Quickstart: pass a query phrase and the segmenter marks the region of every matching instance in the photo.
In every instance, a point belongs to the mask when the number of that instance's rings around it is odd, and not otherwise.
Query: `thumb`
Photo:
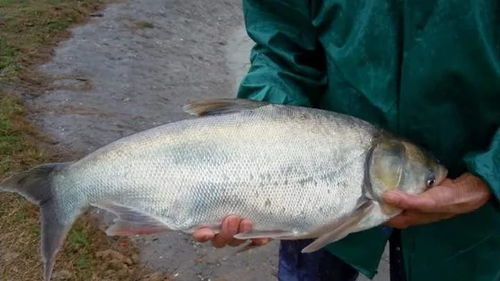
[[[193,233],[193,237],[196,241],[201,242],[206,242],[211,240],[214,238],[215,234],[213,230],[207,227],[203,227],[199,229],[198,229]]]
[[[401,209],[405,209],[414,210],[422,212],[439,212],[437,203],[436,199],[427,192],[417,195],[411,195],[398,190],[386,192],[383,196],[384,200],[389,204]]]

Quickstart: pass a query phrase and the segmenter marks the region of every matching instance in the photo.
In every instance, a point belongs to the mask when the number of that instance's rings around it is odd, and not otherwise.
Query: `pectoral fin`
[[[362,227],[360,224],[364,218],[370,215],[375,206],[374,202],[370,200],[368,201],[364,201],[354,212],[354,213],[333,229],[333,230],[322,235],[302,250],[302,253],[308,253],[316,251],[330,243],[337,241],[343,238],[349,234],[353,232],[359,231]]]
[[[95,204],[96,207],[109,211],[117,216],[112,225],[106,230],[106,234],[110,236],[129,236],[136,235],[151,234],[168,231],[169,229],[165,224],[158,219],[148,214],[135,209],[112,202],[100,202],[99,204]]]

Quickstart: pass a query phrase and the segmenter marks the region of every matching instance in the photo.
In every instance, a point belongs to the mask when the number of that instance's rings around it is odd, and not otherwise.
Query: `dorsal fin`
[[[249,110],[261,107],[269,104],[265,102],[255,101],[244,99],[229,99],[213,99],[204,101],[196,102],[191,103],[184,106],[183,109],[186,113],[197,116],[212,115],[224,114],[238,112],[244,110]]]

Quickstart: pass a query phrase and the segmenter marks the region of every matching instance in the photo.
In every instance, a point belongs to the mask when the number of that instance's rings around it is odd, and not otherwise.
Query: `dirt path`
[[[239,1],[204,1],[156,0],[152,1],[140,0],[110,5],[107,9],[95,15],[95,19],[88,24],[73,30],[74,36],[56,49],[54,60],[40,68],[55,79],[54,90],[43,93],[29,102],[38,111],[33,117],[39,125],[53,135],[61,145],[82,152],[87,152],[125,135],[167,122],[186,118],[180,107],[188,101],[212,97],[233,96],[234,73],[226,66],[227,46],[232,43],[230,36],[241,27],[241,14]]]
[[[240,1],[234,0],[203,1],[169,0],[140,0],[117,3],[94,15],[94,19],[85,25],[74,29],[72,38],[61,44],[56,50],[52,61],[42,66],[41,70],[54,80],[53,89],[40,93],[33,93],[27,104],[33,109],[32,120],[54,138],[60,148],[82,155],[123,136],[168,122],[186,118],[180,107],[189,101],[217,97],[231,97],[235,95],[236,84],[246,68],[250,43],[243,33]],[[214,250],[211,246],[194,243],[189,236],[176,233],[170,233],[157,237],[148,237],[137,241],[142,249],[141,259],[155,269],[170,274],[180,281],[207,280],[274,280],[277,244],[235,256],[235,249]]]

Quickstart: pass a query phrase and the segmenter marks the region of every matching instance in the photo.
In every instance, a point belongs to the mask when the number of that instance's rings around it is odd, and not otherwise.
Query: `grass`
[[[94,11],[103,4],[103,0],[0,0],[0,82],[11,82],[19,80],[25,72],[29,71],[29,67],[35,63],[47,58],[50,53],[50,47],[60,40],[61,37],[66,35],[67,28],[73,24],[84,21],[90,13]]]
[[[0,125],[0,176],[12,171],[16,171],[43,161],[48,157],[45,153],[35,146],[36,131],[31,124],[26,121],[25,116],[26,112],[20,100],[5,93],[0,93]]]
[[[6,84],[35,87],[37,73],[33,70],[35,65],[49,58],[53,46],[68,35],[67,27],[85,21],[91,13],[104,4],[104,0],[0,0],[0,180],[10,174],[54,159],[54,155],[39,145],[45,140],[27,120],[25,107],[18,96],[6,91],[2,85]],[[39,252],[40,229],[38,208],[19,196],[8,193],[0,193],[0,280],[42,280],[42,269]],[[65,272],[67,276],[58,280],[146,280],[141,278],[147,271],[142,266],[128,264],[129,270],[121,275],[109,270],[111,263],[121,265],[114,259],[100,259],[98,253],[112,248],[114,256],[125,256],[136,255],[135,250],[122,240],[110,239],[97,229],[89,216],[85,216],[76,222],[69,234],[56,263],[56,272]]]
[[[38,221],[38,210],[16,195],[4,193],[0,195],[0,280],[17,280],[32,280],[37,280],[35,276],[40,276],[41,270],[39,262],[33,259],[33,251],[37,251],[36,247],[40,232]],[[44,161],[48,156],[34,145],[35,135],[35,131],[25,118],[26,112],[20,100],[5,93],[0,93],[0,178],[9,172],[22,169]]]

